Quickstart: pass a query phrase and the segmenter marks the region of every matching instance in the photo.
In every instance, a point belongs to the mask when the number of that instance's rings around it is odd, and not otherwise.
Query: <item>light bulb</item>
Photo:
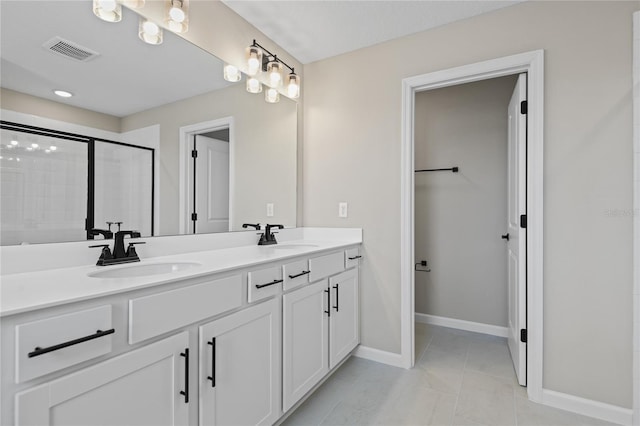
[[[294,99],[299,98],[300,94],[300,77],[292,72],[287,78],[287,93],[288,97]]]
[[[233,82],[237,82],[241,80],[241,74],[239,70],[236,66],[228,64],[226,64],[223,69],[223,75],[225,80],[228,81]]]
[[[258,79],[251,77],[247,79],[246,88],[249,93],[258,93],[262,92],[262,85]]]
[[[168,0],[167,6],[166,19],[167,25],[171,31],[179,33],[187,32],[188,28],[188,0]]]
[[[139,21],[139,38],[145,42],[152,45],[160,45],[163,41],[163,32],[161,28],[155,23],[141,17]]]
[[[36,143],[32,143],[31,146],[33,149],[36,149],[40,146]]]
[[[266,92],[265,93],[265,101],[268,103],[277,103],[279,100],[279,92],[274,88],[268,88]]]
[[[269,81],[269,85],[276,88],[280,86],[282,81],[282,64],[276,61],[270,61],[267,66],[267,72]]]
[[[101,19],[108,22],[117,22],[121,21],[122,17],[122,9],[120,4],[115,0],[93,0],[93,11],[96,16]]]
[[[262,62],[262,50],[255,46],[250,46],[247,50],[246,54],[247,62],[247,74],[251,76],[258,74],[261,68]]]

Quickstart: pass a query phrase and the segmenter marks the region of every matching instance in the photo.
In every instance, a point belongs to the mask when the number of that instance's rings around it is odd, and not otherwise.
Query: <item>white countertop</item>
[[[178,280],[198,277],[319,252],[352,246],[361,242],[350,239],[332,241],[306,240],[289,241],[273,246],[260,246],[254,245],[152,257],[133,264],[118,265],[104,267],[94,266],[81,266],[5,275],[1,276],[0,289],[0,316],[7,316],[68,303],[80,301],[168,283]],[[162,274],[138,277],[116,278],[98,278],[87,275],[108,268],[125,268],[129,266],[170,262],[193,262],[201,264],[185,270]]]

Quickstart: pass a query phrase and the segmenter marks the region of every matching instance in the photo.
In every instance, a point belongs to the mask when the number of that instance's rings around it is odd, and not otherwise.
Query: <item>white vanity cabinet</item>
[[[275,298],[198,327],[199,329],[200,366],[199,371],[199,425],[271,425],[280,417],[281,395],[281,330],[280,300]]]
[[[132,351],[17,394],[15,400],[15,419],[17,425],[91,425],[95,424],[112,425],[188,425],[188,406],[186,402],[189,392],[187,388],[188,332],[181,333]]]
[[[286,294],[283,297],[283,408],[285,412],[291,408],[349,354],[359,343],[359,291],[357,263],[352,264],[353,268],[343,272],[345,266],[344,253],[335,253],[310,260],[311,276],[317,279],[332,274],[336,274]]]
[[[359,342],[358,259],[349,259],[358,255],[353,244],[275,258],[273,249],[260,261],[218,271],[163,281],[158,284],[2,316],[0,337],[2,344],[0,361],[2,386],[0,424],[35,425],[273,425],[309,393],[352,352]],[[105,285],[123,284],[117,281],[96,282],[86,284]]]

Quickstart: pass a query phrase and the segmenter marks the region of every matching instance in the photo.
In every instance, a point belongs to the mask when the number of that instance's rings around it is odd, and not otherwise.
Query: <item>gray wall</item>
[[[507,109],[517,76],[499,78],[418,93],[415,102],[415,169],[460,166],[459,173],[437,172],[415,173],[415,260],[427,259],[431,273],[419,272],[415,273],[415,312],[505,327],[507,326],[507,264],[506,243],[499,237],[507,230]]]
[[[545,49],[544,292],[544,388],[625,407],[632,407],[632,218],[606,214],[612,209],[630,211],[632,203],[632,12],[640,8],[639,1],[572,1],[536,2],[530,1],[417,34],[306,65],[304,89],[303,218],[305,226],[363,227],[364,235],[361,299],[362,344],[385,351],[400,353],[400,176],[401,80],[406,77],[538,49]],[[349,201],[349,219],[337,218],[337,203]]]

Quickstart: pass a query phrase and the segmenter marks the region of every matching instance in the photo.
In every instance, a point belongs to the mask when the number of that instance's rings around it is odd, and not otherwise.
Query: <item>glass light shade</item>
[[[123,0],[123,4],[127,7],[131,9],[139,9],[145,6],[145,0]]]
[[[263,89],[262,90],[262,85],[259,80],[253,77],[249,77],[251,78],[247,78],[246,87],[247,91],[250,93],[261,93]]]
[[[268,77],[269,85],[276,88],[282,84],[282,72],[283,66],[280,62],[272,61],[267,64],[267,73]]]
[[[275,103],[279,102],[280,98],[279,93],[276,88],[268,88],[265,93],[265,101],[268,103]]]
[[[115,0],[93,0],[93,13],[99,18],[105,21],[110,22],[117,22],[121,21],[122,17],[122,8],[120,4]]]
[[[246,71],[248,75],[253,76],[259,73],[260,69],[261,71],[262,63],[263,53],[261,49],[255,46],[249,46],[246,51],[247,67]]]
[[[294,73],[290,73],[287,78],[286,88],[288,97],[294,99],[299,98],[300,94],[300,77]]]
[[[166,14],[167,18],[166,24],[170,30],[177,33],[183,33],[188,31],[189,17],[188,8],[189,10],[189,0],[167,0],[167,10]]]
[[[139,22],[139,30],[138,34],[140,39],[145,42],[152,45],[160,45],[163,41],[163,30],[155,23],[144,18],[140,17]]]
[[[228,64],[226,64],[223,69],[223,75],[225,80],[231,82],[237,82],[241,80],[241,74],[239,70],[236,66]]]

